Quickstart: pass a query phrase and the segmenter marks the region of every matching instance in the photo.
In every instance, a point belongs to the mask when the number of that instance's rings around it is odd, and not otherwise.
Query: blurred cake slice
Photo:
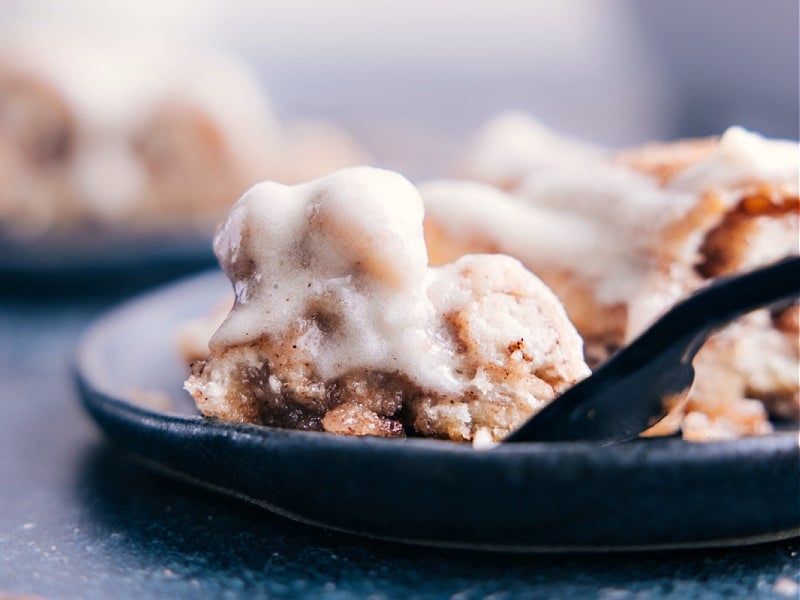
[[[210,234],[228,212],[233,201],[255,182],[268,178],[289,182],[304,180],[366,160],[363,152],[345,132],[330,123],[314,122],[287,128],[276,119],[259,79],[241,60],[220,50],[187,46],[174,42],[90,35],[71,30],[28,25],[5,29],[0,40],[0,231],[3,235],[32,241],[43,235],[71,235],[111,231],[190,233]]]
[[[535,170],[509,194],[483,183],[444,181],[427,183],[420,188],[427,209],[426,234],[433,264],[470,252],[501,252],[517,257],[556,292],[585,341],[588,361],[595,364],[635,337],[672,304],[715,277],[749,269],[798,252],[798,168],[800,160],[797,142],[770,140],[733,127],[718,140],[684,141],[627,151],[604,159],[555,164]],[[798,395],[798,330],[790,324],[797,307],[754,313],[711,342],[698,357],[698,381],[686,410],[709,417],[703,433],[697,416],[692,417],[694,437],[727,437],[769,430],[764,404],[748,400],[760,399],[776,414],[796,418],[800,410]],[[721,392],[701,383],[704,373],[718,368],[734,371],[741,384],[724,386],[730,400],[721,401]],[[716,419],[729,409],[729,419]]]
[[[468,144],[454,169],[454,176],[458,178],[485,182],[505,190],[513,190],[528,176],[532,173],[558,166],[574,164],[584,164],[605,158],[608,152],[600,148],[553,131],[526,113],[510,111],[497,115],[484,124]]]

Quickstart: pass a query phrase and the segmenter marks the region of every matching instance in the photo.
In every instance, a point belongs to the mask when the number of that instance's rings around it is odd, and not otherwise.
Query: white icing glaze
[[[787,183],[797,189],[800,170],[800,146],[796,141],[767,139],[756,133],[750,132],[740,127],[729,127],[720,139],[719,145],[712,155],[678,174],[671,183],[670,187],[683,190],[701,190],[710,186],[725,187],[756,181]]]
[[[255,181],[277,168],[281,132],[256,77],[237,60],[223,52],[206,48],[191,48],[175,42],[92,35],[62,28],[18,25],[3,31],[0,43],[0,69],[49,85],[66,105],[79,133],[75,148],[73,181],[80,198],[102,214],[119,216],[139,200],[146,189],[144,168],[133,147],[133,141],[160,107],[170,105],[194,107],[214,125],[243,175]]]
[[[238,303],[209,345],[212,352],[231,345],[250,343],[262,337],[279,335],[305,316],[320,299],[327,306],[335,306],[344,319],[335,337],[329,339],[314,328],[302,339],[322,376],[327,378],[361,367],[378,368],[390,364],[406,372],[428,373],[438,370],[442,361],[426,336],[433,308],[424,295],[428,277],[426,249],[421,237],[422,203],[412,184],[392,172],[355,167],[307,184],[288,186],[270,182],[256,185],[240,199],[215,240],[215,252],[234,285]],[[242,261],[253,261],[251,273],[241,274]]]
[[[558,248],[558,257],[549,263],[582,275],[595,284],[595,295],[600,302],[609,304],[623,302],[641,286],[642,280],[653,268],[653,260],[662,241],[663,229],[686,214],[695,205],[696,197],[691,194],[663,189],[651,178],[626,168],[607,163],[591,163],[578,168],[568,167],[555,168],[529,176],[521,185],[516,195],[530,207],[537,211],[562,213],[583,220],[595,230],[596,246],[592,248],[571,248],[570,238],[583,236],[581,232],[567,228],[560,231],[562,241]]]
[[[504,256],[465,257],[453,265],[429,269],[422,229],[423,205],[417,190],[405,179],[390,171],[361,167],[346,169],[310,183],[288,186],[270,182],[256,185],[241,198],[215,239],[215,252],[233,284],[237,299],[234,309],[209,342],[212,353],[266,339],[274,342],[299,325],[313,323],[297,342],[299,354],[310,357],[319,376],[328,380],[358,369],[404,373],[420,385],[455,394],[470,384],[469,375],[459,371],[459,359],[444,314],[469,303],[469,298],[508,286],[530,299],[542,299],[538,309],[524,323],[518,317],[491,313],[475,321],[497,345],[507,348],[509,340],[524,337],[533,354],[546,360],[554,346],[552,331],[567,331],[563,345],[576,348],[571,357],[584,376],[580,340],[552,292],[514,259]],[[324,331],[314,313],[333,314],[337,323],[332,331]]]
[[[670,219],[688,209],[691,198],[686,195],[665,192],[649,179],[634,172],[608,165],[578,169],[556,168],[530,176],[521,186],[518,194],[512,196],[488,185],[470,182],[446,181],[430,182],[419,187],[428,212],[443,226],[460,237],[489,238],[502,251],[518,258],[531,268],[542,265],[575,273],[595,285],[598,300],[607,303],[623,301],[636,291],[651,267],[651,246],[660,228]]]
[[[75,158],[72,167],[72,179],[79,197],[98,214],[111,219],[121,217],[138,202],[147,189],[147,174],[143,165],[133,154],[130,147],[119,140],[109,139],[81,149]]]
[[[604,151],[588,144],[555,133],[525,113],[519,112],[508,112],[491,119],[478,133],[456,169],[457,176],[488,182],[503,186],[515,184],[530,173],[556,165],[563,164],[583,163],[602,159]]]

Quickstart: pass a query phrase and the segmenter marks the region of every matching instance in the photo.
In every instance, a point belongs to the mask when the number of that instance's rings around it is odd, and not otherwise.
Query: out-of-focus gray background
[[[447,166],[464,140],[489,116],[504,109],[524,109],[558,130],[612,146],[676,137],[715,134],[737,123],[771,136],[798,138],[798,0],[558,0],[498,0],[468,3],[461,0],[407,0],[399,3],[376,0],[189,0],[114,2],[98,0],[7,0],[0,8],[2,19],[30,18],[147,35],[155,33],[197,39],[234,48],[255,65],[281,117],[323,116],[339,120],[365,142],[382,164],[400,169],[436,171]]]

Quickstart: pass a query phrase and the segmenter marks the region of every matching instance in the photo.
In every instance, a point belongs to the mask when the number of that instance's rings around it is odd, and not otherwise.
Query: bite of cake
[[[270,182],[256,185],[240,199],[214,241],[216,254],[233,284],[236,299],[233,309],[209,342],[210,358],[195,362],[185,385],[203,414],[228,420],[334,433],[399,437],[414,434],[457,440],[499,440],[588,373],[583,357],[582,341],[553,292],[517,260],[503,255],[467,255],[441,267],[430,268],[423,233],[423,204],[414,186],[396,173],[363,167],[343,170],[321,179],[293,187]]]

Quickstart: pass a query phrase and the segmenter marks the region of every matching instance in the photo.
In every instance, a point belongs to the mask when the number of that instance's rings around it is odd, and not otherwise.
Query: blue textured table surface
[[[167,479],[143,468],[108,444],[81,410],[70,377],[71,353],[79,336],[91,320],[115,301],[110,298],[27,300],[9,297],[0,279],[0,595],[21,593],[50,598],[196,598],[200,597],[247,598],[323,597],[328,598],[423,598],[590,597],[604,599],[754,597],[798,598],[800,575],[800,541],[719,550],[607,555],[509,555],[418,548],[377,542],[300,525],[251,506]]]

